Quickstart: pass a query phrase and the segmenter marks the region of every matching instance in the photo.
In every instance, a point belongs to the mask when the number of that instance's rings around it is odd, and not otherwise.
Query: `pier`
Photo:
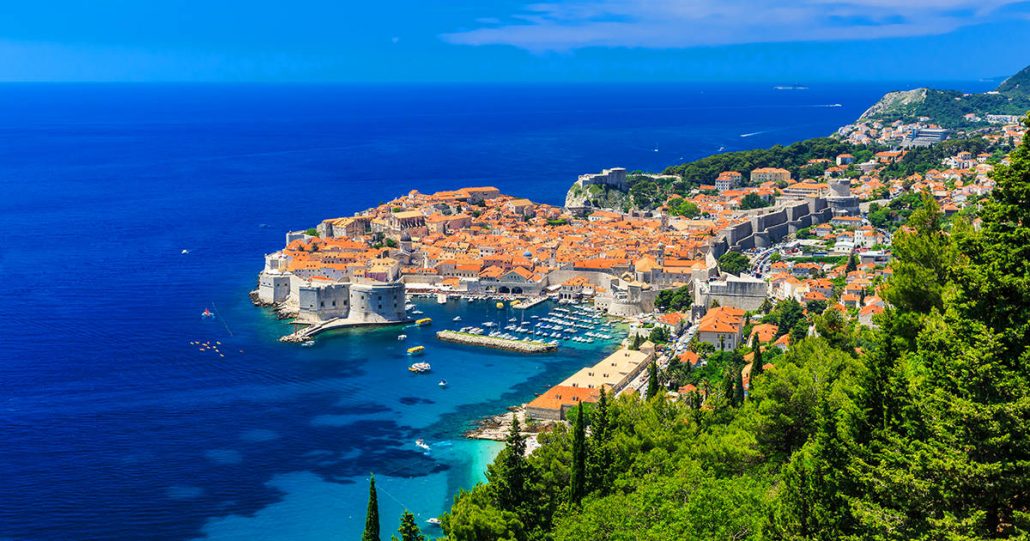
[[[485,336],[455,331],[437,331],[437,338],[443,341],[499,349],[524,353],[541,353],[557,350],[556,345],[538,341],[520,340],[514,340],[506,338]]]
[[[513,309],[526,310],[538,305],[549,300],[549,297],[543,296],[529,300],[523,301],[516,305],[511,306]]]
[[[280,342],[297,343],[302,343],[312,339],[317,335],[328,330],[359,327],[382,326],[394,325],[410,323],[410,319],[400,321],[380,322],[371,322],[355,321],[342,318],[334,318],[328,320],[319,322],[297,330],[290,334],[280,337]]]

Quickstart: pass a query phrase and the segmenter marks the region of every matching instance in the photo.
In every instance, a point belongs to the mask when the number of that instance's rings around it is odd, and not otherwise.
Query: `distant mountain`
[[[928,117],[945,128],[974,127],[981,123],[965,120],[964,115],[971,113],[983,118],[989,114],[1023,115],[1030,109],[1030,66],[1003,81],[994,91],[978,94],[969,94],[954,90],[943,90],[924,88],[888,93],[862,115],[859,120],[906,121],[913,121],[920,117]]]

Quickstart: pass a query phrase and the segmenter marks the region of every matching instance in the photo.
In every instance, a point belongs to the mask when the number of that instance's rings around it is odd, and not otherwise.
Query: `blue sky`
[[[311,82],[474,81],[832,81],[877,80],[920,81],[965,80],[1008,75],[1030,63],[1030,0],[796,0],[580,0],[565,2],[402,0],[397,1],[267,0],[6,0],[0,4],[0,81],[236,81]]]

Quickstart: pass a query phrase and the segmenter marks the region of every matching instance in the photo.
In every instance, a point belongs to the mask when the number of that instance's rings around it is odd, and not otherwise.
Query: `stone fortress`
[[[265,255],[266,265],[259,275],[258,286],[255,296],[259,304],[276,307],[280,315],[296,317],[294,322],[312,324],[333,320],[337,320],[341,326],[388,324],[407,321],[405,287],[403,282],[380,282],[358,279],[348,282],[339,282],[315,279],[306,280],[285,270],[286,260],[280,253]]]

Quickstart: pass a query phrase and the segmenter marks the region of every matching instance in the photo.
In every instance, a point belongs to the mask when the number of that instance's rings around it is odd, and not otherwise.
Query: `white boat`
[[[181,252],[182,255],[185,255],[189,254],[189,250],[187,249],[183,249]]]
[[[307,340],[300,345],[303,347],[311,347],[315,345],[315,341],[313,340]]]
[[[455,316],[453,319],[453,321],[461,321],[461,317],[459,316]]]
[[[422,439],[420,438],[416,440],[415,445],[424,450],[429,451],[431,447]]]
[[[401,334],[397,336],[397,340],[400,341],[402,341],[406,339],[407,337],[407,335],[405,334]]]
[[[441,525],[441,521],[437,518],[436,517],[432,517],[428,519],[427,518],[426,522],[431,525],[435,526],[439,526]]]
[[[429,363],[423,362],[418,362],[420,363],[415,363],[408,367],[408,371],[415,373],[424,373],[430,371],[431,367]]]
[[[447,302],[447,295],[443,293],[438,293],[436,297],[437,303],[442,304],[446,304]]]
[[[446,387],[448,385],[446,380],[443,379],[438,382],[438,386],[439,386],[442,388]]]

